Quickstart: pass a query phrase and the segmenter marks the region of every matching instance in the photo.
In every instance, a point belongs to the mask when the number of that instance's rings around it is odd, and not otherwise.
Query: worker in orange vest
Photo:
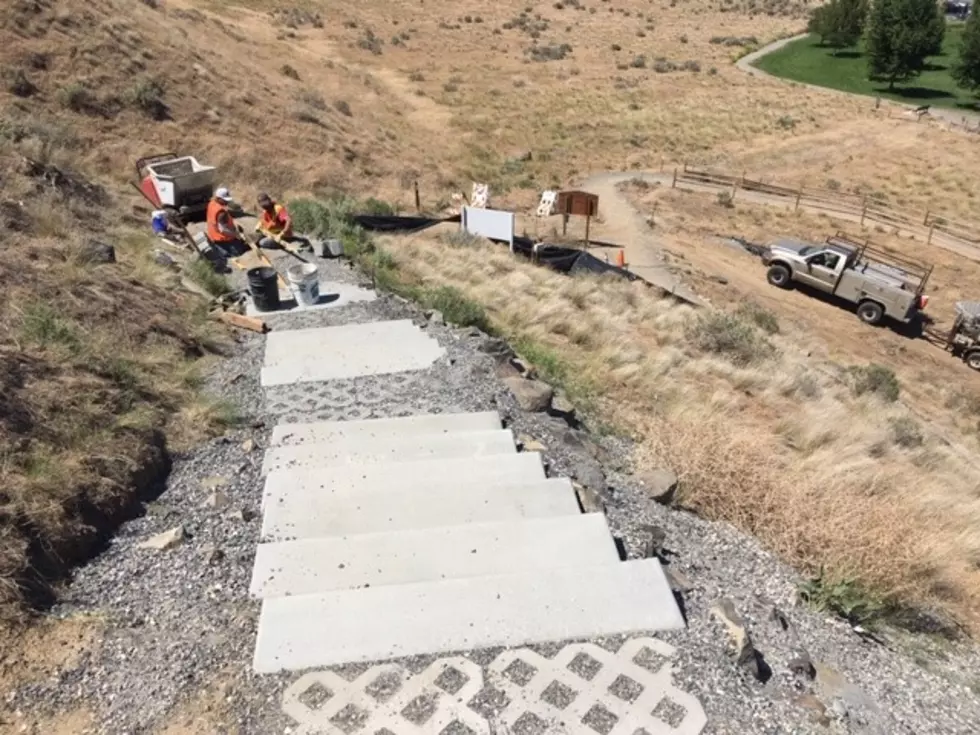
[[[248,251],[248,245],[242,239],[241,232],[229,210],[229,204],[232,200],[232,195],[226,187],[219,187],[207,207],[207,239],[227,257],[235,257]]]
[[[258,205],[260,209],[260,214],[254,231],[260,235],[258,245],[263,248],[274,248],[283,244],[298,244],[300,249],[313,249],[307,238],[295,235],[292,220],[285,206],[275,202],[267,193],[263,192],[258,195]]]

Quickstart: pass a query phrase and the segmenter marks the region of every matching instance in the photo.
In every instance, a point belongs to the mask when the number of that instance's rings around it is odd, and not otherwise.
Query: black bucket
[[[280,300],[278,282],[278,276],[276,270],[270,267],[258,267],[247,271],[248,286],[256,309],[261,312],[274,311],[280,309]]]

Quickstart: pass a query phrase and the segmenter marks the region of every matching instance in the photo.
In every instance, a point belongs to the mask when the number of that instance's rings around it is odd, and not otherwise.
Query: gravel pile
[[[122,527],[107,551],[77,572],[54,616],[95,615],[105,621],[104,640],[75,666],[37,684],[6,694],[11,709],[52,711],[86,702],[97,712],[99,734],[151,732],[169,723],[176,707],[203,690],[217,687],[228,718],[206,732],[280,733],[296,727],[281,711],[282,693],[298,676],[254,676],[251,659],[259,608],[246,594],[260,528],[261,458],[272,426],[279,422],[400,416],[424,412],[498,410],[517,437],[542,444],[551,474],[572,476],[579,484],[602,493],[611,527],[630,556],[642,556],[652,533],[677,587],[690,628],[658,637],[676,647],[675,683],[701,700],[709,719],[705,733],[798,733],[963,734],[980,732],[980,657],[971,646],[917,641],[914,650],[861,637],[846,624],[803,609],[794,601],[798,577],[742,533],[653,502],[632,475],[629,442],[573,429],[565,418],[522,411],[506,386],[498,358],[506,346],[474,329],[457,329],[430,320],[402,299],[383,295],[377,301],[267,319],[273,328],[320,326],[412,317],[445,347],[448,355],[426,372],[263,390],[258,385],[264,338],[243,332],[238,353],[219,367],[210,390],[236,403],[247,417],[246,425],[177,458],[165,493],[139,518]],[[729,631],[712,610],[723,599],[742,617],[755,648],[738,664],[730,652]],[[141,542],[180,526],[185,537],[166,551],[140,548]],[[321,266],[330,280],[358,283],[359,275],[333,260]],[[473,701],[473,707],[490,714],[499,704],[490,688]],[[478,651],[465,654],[483,667],[498,651]],[[352,665],[338,671],[350,679],[368,668]],[[427,658],[407,662],[414,671],[426,666]],[[615,651],[622,639],[597,642]],[[555,655],[556,646],[540,646],[541,655]]]

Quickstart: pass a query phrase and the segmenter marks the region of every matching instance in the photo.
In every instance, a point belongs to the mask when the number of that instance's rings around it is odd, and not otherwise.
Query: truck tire
[[[876,325],[880,324],[884,317],[884,308],[878,303],[871,301],[862,301],[857,308],[857,314],[860,320],[870,325]]]
[[[964,360],[970,368],[980,371],[980,350],[974,350],[969,352],[964,356]]]
[[[779,264],[774,264],[767,270],[767,280],[772,285],[781,288],[788,288],[792,283],[790,270],[785,265]]]

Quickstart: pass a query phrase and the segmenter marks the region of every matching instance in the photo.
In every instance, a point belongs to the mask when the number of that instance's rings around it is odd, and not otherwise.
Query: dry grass
[[[452,284],[485,308],[494,324],[513,340],[550,348],[577,378],[576,395],[595,401],[602,418],[636,432],[642,463],[671,466],[681,478],[683,502],[712,518],[726,520],[753,534],[793,564],[812,573],[825,566],[827,580],[852,582],[887,602],[941,609],[977,624],[980,501],[975,492],[980,475],[924,426],[921,443],[907,441],[907,432],[895,434],[895,423],[909,421],[907,408],[882,398],[875,390],[858,391],[854,376],[829,364],[815,364],[796,348],[793,330],[786,337],[757,326],[750,315],[700,314],[662,299],[642,286],[593,277],[565,277],[521,263],[496,246],[454,248],[450,254],[438,238],[416,237],[390,249],[399,267],[412,278],[431,286]]]

